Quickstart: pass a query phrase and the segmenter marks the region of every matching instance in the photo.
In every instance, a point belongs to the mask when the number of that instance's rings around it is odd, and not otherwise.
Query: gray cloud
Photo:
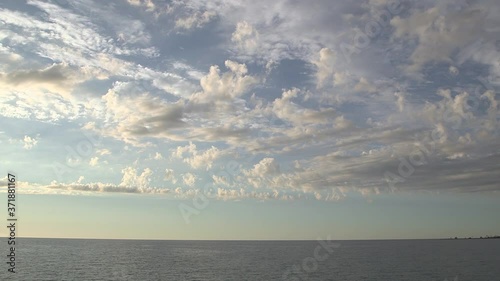
[[[69,78],[66,73],[68,66],[61,64],[53,64],[53,65],[41,70],[35,70],[17,71],[6,74],[1,75],[1,79],[8,83],[17,84],[37,82],[50,83],[58,83],[65,82]]]

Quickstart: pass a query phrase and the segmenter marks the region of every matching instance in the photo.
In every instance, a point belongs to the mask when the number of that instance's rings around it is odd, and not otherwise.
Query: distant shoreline
[[[500,236],[488,236],[484,237],[461,237],[447,238],[444,240],[464,240],[481,239],[500,239]]]

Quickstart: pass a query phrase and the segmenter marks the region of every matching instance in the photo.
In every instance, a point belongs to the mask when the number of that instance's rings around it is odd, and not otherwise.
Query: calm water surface
[[[7,273],[7,243],[4,237],[0,245],[3,259],[0,280],[28,280],[32,281],[55,280],[131,280],[138,281],[161,280],[346,280],[384,280],[405,280],[412,281],[435,280],[443,281],[448,280],[500,281],[500,240],[416,240],[382,241],[335,241],[340,245],[329,253],[316,241],[151,241],[125,240],[22,239],[18,240],[16,274]]]

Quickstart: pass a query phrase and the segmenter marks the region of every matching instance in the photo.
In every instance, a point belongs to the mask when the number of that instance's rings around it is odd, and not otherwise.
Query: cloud
[[[377,89],[376,88],[376,87],[369,82],[366,78],[362,77],[358,80],[360,81],[354,86],[354,90],[359,91],[357,92],[375,93]]]
[[[316,72],[317,80],[317,88],[322,88],[327,80],[332,78],[334,72],[333,67],[336,55],[333,51],[327,48],[322,48],[319,53],[319,59],[312,62],[317,68],[317,74]]]
[[[7,66],[9,64],[21,61],[24,58],[19,54],[17,53],[11,48],[0,43],[0,61],[4,63],[4,64],[1,68],[0,66],[0,71],[3,71]]]
[[[223,176],[212,175],[212,177],[213,183],[217,186],[230,186],[230,184],[227,177]]]
[[[247,128],[241,128],[228,124],[224,125],[206,128],[196,128],[192,130],[191,138],[195,139],[199,141],[213,142],[222,141],[232,145],[242,144],[246,142],[251,134],[251,130]]]
[[[172,154],[172,157],[178,159],[182,159],[182,161],[188,164],[195,169],[205,168],[207,170],[211,169],[214,161],[220,157],[223,153],[218,148],[214,146],[204,151],[199,151],[196,145],[191,142],[186,146],[178,146]]]
[[[104,127],[110,129],[100,133],[133,143],[138,144],[137,140],[141,137],[150,135],[155,136],[173,129],[181,128],[188,125],[183,120],[184,115],[182,102],[172,103],[167,103],[159,98],[146,93],[136,96],[125,94],[126,91],[131,89],[131,84],[127,83],[117,82],[112,90],[111,88],[102,98],[102,102],[92,105],[88,104],[96,118],[102,119],[106,122]]]
[[[67,78],[65,74],[63,74],[64,69],[68,67],[61,64],[53,64],[53,65],[41,70],[18,71],[2,76],[3,79],[9,83],[16,84],[28,83],[33,82],[57,83],[64,82]]]
[[[0,83],[3,83],[5,88],[18,90],[19,91],[27,91],[32,90],[35,94],[40,91],[47,90],[65,97],[68,97],[75,85],[85,80],[85,74],[83,77],[81,72],[78,68],[72,67],[66,64],[61,63],[59,64],[53,64],[43,69],[27,70],[16,70],[6,73],[0,73]]]
[[[315,124],[323,124],[328,123],[331,117],[335,116],[335,110],[331,108],[326,108],[318,110],[314,110],[302,107],[296,104],[292,100],[298,97],[300,90],[296,88],[290,90],[284,91],[281,98],[278,98],[273,101],[271,109],[274,114],[279,118],[286,121],[290,122],[294,125]]]
[[[135,6],[144,7],[148,10],[151,11],[155,10],[156,6],[152,0],[127,0],[129,4]]]
[[[38,136],[34,138],[31,137],[26,135],[22,141],[24,143],[23,148],[27,150],[31,150],[33,147],[37,146],[39,138],[39,136]]]
[[[216,147],[212,146],[211,148],[207,150],[200,153],[200,152],[193,154],[193,157],[184,159],[184,161],[196,169],[203,168],[203,166],[207,170],[211,169],[214,161],[215,160],[220,157],[221,153],[222,154],[220,150]]]
[[[44,187],[48,189],[73,191],[80,192],[108,193],[120,193],[143,194],[167,194],[171,192],[169,189],[149,188],[133,187],[112,185],[112,184],[99,183],[77,184],[79,183],[72,184],[68,184],[54,183]]]
[[[190,173],[186,173],[182,175],[183,183],[188,186],[193,187],[196,182],[197,177],[194,174]]]
[[[205,76],[199,81],[203,91],[197,93],[190,97],[190,102],[207,103],[214,101],[229,101],[239,97],[250,89],[254,85],[258,82],[257,78],[250,75],[247,75],[248,71],[245,64],[239,64],[236,62],[230,60],[226,60],[225,65],[230,71],[226,72],[221,75],[221,72],[218,66],[211,66],[208,75]]]
[[[77,195],[101,194],[110,193],[135,194],[151,194],[171,197],[185,200],[195,198],[206,191],[198,189],[187,189],[175,188],[177,189],[151,187],[147,188],[120,186],[107,183],[83,183],[79,180],[78,182],[70,183],[63,183],[53,182],[47,185],[40,185],[33,187],[33,184],[25,182],[18,182],[18,187],[22,187],[19,193],[28,194],[54,194]],[[301,198],[301,195],[296,195],[277,192],[259,191],[246,191],[243,189],[218,188],[214,191],[206,194],[215,200],[232,201],[238,201],[246,199],[250,199],[262,201],[275,200],[296,200]],[[0,179],[0,183],[5,183],[6,187],[6,179]],[[7,188],[1,187],[0,190],[4,190]]]
[[[492,1],[486,1],[480,5],[468,5],[460,9],[444,3],[440,5],[426,6],[420,9],[415,9],[411,15],[405,18],[398,16],[394,17],[391,21],[391,25],[395,28],[394,38],[414,38],[418,40],[418,44],[413,51],[410,57],[411,63],[406,67],[406,71],[413,73],[420,71],[425,64],[432,62],[452,62],[454,52],[480,40],[492,40],[499,32],[490,32],[485,28],[486,24],[485,19],[491,18],[489,9],[495,6]],[[498,24],[498,18],[493,17]]]
[[[256,188],[274,188],[280,186],[273,185],[272,182],[274,180],[273,177],[280,175],[280,166],[278,162],[273,158],[264,158],[258,163],[254,165],[252,169],[242,171],[244,176],[245,176],[245,180],[252,186]]]
[[[148,188],[153,172],[150,168],[145,168],[141,174],[138,174],[137,169],[132,167],[127,167],[122,170],[123,177],[119,186],[123,186],[127,187],[134,186],[138,188]]]
[[[397,103],[398,109],[401,113],[404,109],[405,98],[403,93],[398,92],[394,94],[397,98]]]
[[[450,66],[449,69],[449,73],[455,76],[459,74],[459,70],[458,68],[454,66]]]
[[[89,165],[93,167],[97,166],[99,161],[99,157],[94,157],[90,159],[89,164]]]
[[[253,169],[246,172],[244,173],[248,176],[257,177],[264,177],[270,175],[276,174],[280,172],[280,167],[276,160],[273,158],[263,158],[258,164],[254,165]]]
[[[259,34],[255,28],[246,21],[242,21],[237,23],[236,28],[231,37],[232,42],[236,43],[239,48],[244,51],[248,53],[254,53],[259,44]]]
[[[314,55],[311,61],[316,70],[315,74],[316,82],[316,91],[325,91],[325,92],[322,98],[325,100],[333,100],[336,102],[340,102],[340,92],[350,93],[354,90],[360,92],[375,92],[375,88],[363,77],[358,78],[350,72],[349,67],[341,62],[343,58],[341,53],[337,53],[337,51],[329,48],[323,48]]]
[[[217,66],[212,66],[209,73],[200,80],[202,91],[193,93],[189,98],[179,99],[175,102],[170,102],[146,92],[140,93],[132,82],[115,82],[113,87],[103,96],[100,102],[93,101],[86,106],[94,117],[105,121],[103,134],[134,144],[139,145],[141,138],[147,137],[164,138],[178,141],[195,140],[199,139],[206,140],[211,139],[216,131],[225,131],[224,126],[217,128],[209,128],[202,124],[218,120],[219,115],[234,115],[235,107],[241,107],[241,97],[246,93],[260,80],[248,74],[247,65],[228,60],[224,63],[229,71],[222,74]],[[234,131],[241,131],[239,128]]]
[[[205,11],[203,12],[196,12],[189,16],[184,18],[180,18],[176,20],[175,25],[176,28],[181,29],[186,29],[188,30],[194,28],[200,28],[211,21],[216,17],[216,13],[211,11]]]
[[[165,172],[164,180],[166,181],[170,181],[172,184],[176,184],[177,183],[177,179],[176,178],[173,170],[171,169],[166,169]]]
[[[184,154],[187,153],[193,154],[197,152],[196,147],[196,145],[191,142],[190,141],[189,145],[180,147],[182,146],[177,147],[175,151],[172,153],[172,157],[174,157],[180,159],[184,158]]]
[[[96,153],[102,156],[107,155],[111,155],[111,151],[109,149],[103,148],[105,149],[100,149],[96,150]]]
[[[293,200],[296,198],[292,195],[285,194],[281,194],[278,192],[273,192],[251,191],[249,192],[243,189],[237,189],[217,188],[217,198],[227,201],[228,200],[236,200],[238,201],[244,199],[255,199],[260,201],[277,200]]]

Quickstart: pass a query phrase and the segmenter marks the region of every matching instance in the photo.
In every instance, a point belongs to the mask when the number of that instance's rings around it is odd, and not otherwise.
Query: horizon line
[[[281,242],[279,241],[288,242],[300,242],[311,241],[326,240],[321,238],[313,239],[170,239],[148,238],[106,238],[84,237],[43,237],[23,236],[19,236],[15,238],[26,239],[51,239],[74,240],[114,240],[137,241],[222,241],[229,241],[268,242]],[[491,239],[500,238],[500,236],[492,236],[488,237],[464,237],[428,238],[388,238],[366,239],[327,239],[330,241],[385,241],[408,240],[477,240],[486,240]],[[10,237],[2,236],[0,238],[4,239],[8,239]]]

